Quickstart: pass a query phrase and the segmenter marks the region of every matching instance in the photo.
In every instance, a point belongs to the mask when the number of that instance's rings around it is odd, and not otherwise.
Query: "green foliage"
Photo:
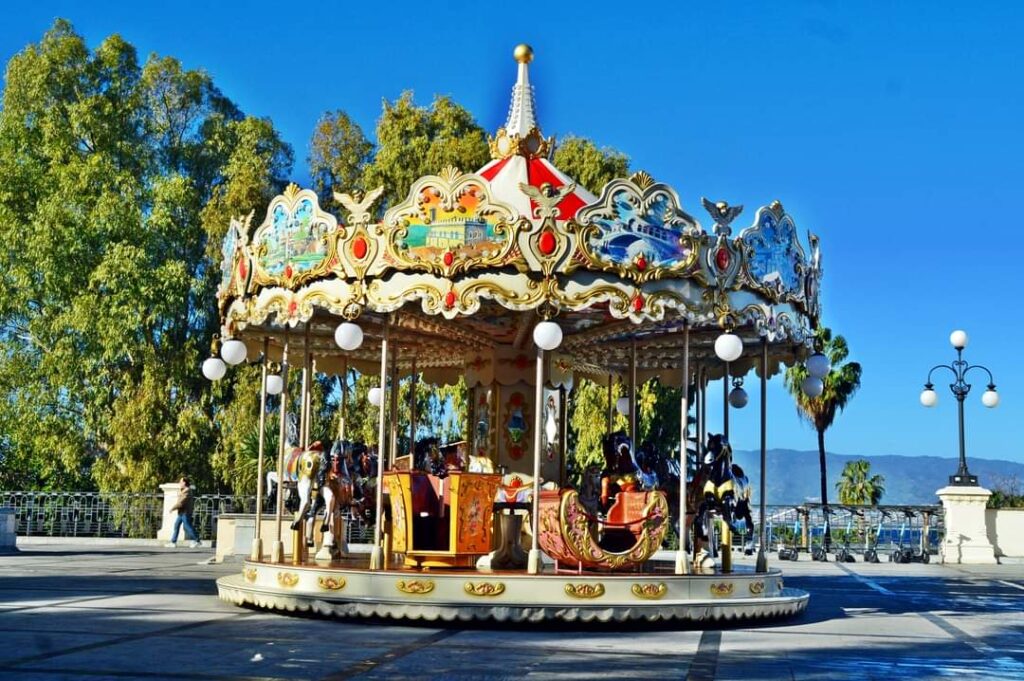
[[[405,198],[412,184],[423,175],[436,174],[450,164],[464,172],[474,172],[487,163],[490,158],[485,133],[468,111],[445,96],[436,96],[430,107],[417,106],[413,100],[413,92],[405,91],[395,102],[383,102],[383,112],[376,126],[377,148],[373,160],[367,165],[363,174],[363,186],[367,188],[384,186],[381,208],[391,206]]]
[[[822,394],[815,398],[808,397],[801,388],[802,381],[808,376],[806,367],[801,363],[787,369],[784,378],[785,386],[793,396],[799,416],[812,425],[817,432],[821,481],[821,502],[827,505],[826,453],[824,435],[834,422],[836,415],[845,408],[860,386],[862,372],[861,365],[855,362],[844,362],[849,356],[849,348],[844,336],[833,336],[829,328],[820,326],[815,335],[815,345],[829,358],[832,369],[823,380],[824,388]]]
[[[367,165],[372,158],[374,148],[361,129],[344,111],[325,112],[316,125],[310,145],[309,165],[315,189],[324,205],[328,205],[332,190],[342,192],[366,191],[361,181]]]
[[[268,121],[244,117],[203,72],[185,70],[175,59],[153,56],[140,65],[134,48],[115,34],[91,51],[68,23],[59,19],[40,41],[13,57],[7,66],[0,123],[0,241],[6,245],[0,255],[0,415],[4,486],[88,489],[94,482],[103,490],[146,491],[187,471],[203,488],[215,485],[209,456],[219,437],[213,417],[233,386],[230,379],[212,393],[197,370],[218,321],[212,302],[218,276],[219,244],[231,217],[262,207],[282,186],[292,155]]]
[[[840,503],[850,505],[878,505],[885,491],[885,478],[881,475],[870,475],[870,463],[866,460],[857,460],[846,463],[839,479],[835,486],[837,490]]]
[[[608,148],[599,148],[591,141],[582,137],[569,136],[559,142],[552,161],[560,170],[576,180],[580,185],[593,193],[597,193],[605,184],[613,179],[625,177],[629,175],[629,160],[627,156],[618,151]]]
[[[991,508],[1005,508],[1024,509],[1024,493],[1022,493],[1020,479],[1015,475],[1011,475],[994,480],[992,486],[992,494],[988,501],[987,507]]]

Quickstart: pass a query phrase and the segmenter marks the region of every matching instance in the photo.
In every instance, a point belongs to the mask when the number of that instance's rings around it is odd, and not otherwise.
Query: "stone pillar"
[[[0,508],[0,552],[15,551],[16,543],[16,517],[14,508]]]
[[[940,549],[941,561],[945,563],[980,564],[996,564],[995,551],[987,533],[985,512],[988,499],[991,495],[991,491],[977,486],[948,486],[936,491],[943,505],[945,516],[945,536]]]
[[[172,509],[177,502],[180,486],[179,482],[172,482],[160,485],[163,495],[163,502],[162,523],[157,535],[157,540],[168,542],[170,541],[174,523],[178,513]]]

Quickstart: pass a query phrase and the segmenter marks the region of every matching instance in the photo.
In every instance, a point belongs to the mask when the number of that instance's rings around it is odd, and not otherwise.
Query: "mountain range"
[[[959,459],[949,457],[885,455],[875,456],[856,456],[827,453],[828,495],[831,502],[837,499],[836,484],[846,463],[853,460],[866,459],[871,463],[871,473],[885,476],[885,492],[881,504],[939,504],[935,492],[948,484],[948,476],[956,472]],[[820,481],[819,458],[817,451],[801,451],[785,449],[768,449],[767,454],[767,503],[771,505],[787,505],[820,500]],[[1024,464],[1003,460],[968,458],[968,467],[971,473],[978,476],[980,486],[990,489],[1014,477],[1024,484]],[[755,450],[734,450],[734,462],[740,465],[752,482],[755,500],[759,486],[759,452]]]

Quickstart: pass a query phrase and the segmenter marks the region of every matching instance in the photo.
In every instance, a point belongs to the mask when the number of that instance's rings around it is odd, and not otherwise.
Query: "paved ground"
[[[62,679],[348,679],[620,679],[694,679],[943,678],[1024,679],[1024,564],[979,568],[928,565],[784,563],[787,584],[811,591],[810,609],[800,618],[776,625],[741,626],[709,631],[626,628],[595,630],[526,626],[517,629],[409,626],[276,615],[233,607],[216,599],[214,577],[239,569],[237,564],[205,565],[212,551],[116,546],[31,545],[14,555],[0,555],[0,677],[31,681]]]

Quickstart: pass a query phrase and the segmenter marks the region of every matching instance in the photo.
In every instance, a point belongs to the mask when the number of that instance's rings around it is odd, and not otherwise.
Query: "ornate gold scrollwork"
[[[246,581],[252,583],[256,580],[258,573],[257,568],[243,568],[242,571],[243,576]]]
[[[481,582],[475,583],[467,581],[464,585],[464,589],[467,594],[480,597],[494,597],[502,594],[505,590],[505,585],[501,582]]]
[[[324,576],[322,575],[318,577],[318,584],[321,589],[328,590],[338,590],[343,589],[346,585],[346,580],[342,577]]]
[[[431,580],[411,580],[409,581],[401,580],[396,581],[396,587],[400,592],[413,595],[424,595],[433,591],[435,587],[435,583]]]
[[[731,582],[721,582],[717,583],[711,583],[709,588],[712,596],[723,597],[732,595],[734,591],[734,584]]]
[[[667,593],[667,585],[663,582],[657,583],[642,583],[633,584],[631,588],[632,593],[639,598],[650,600],[655,600],[660,599]]]
[[[299,579],[298,574],[289,572],[277,572],[277,581],[280,586],[286,588],[292,588],[298,583]]]
[[[765,589],[765,582],[760,580],[749,583],[749,589],[750,593],[754,595],[758,595],[763,593]]]
[[[581,599],[591,599],[600,597],[605,594],[605,588],[602,583],[589,583],[575,584],[569,583],[564,586],[565,593],[571,597]]]

